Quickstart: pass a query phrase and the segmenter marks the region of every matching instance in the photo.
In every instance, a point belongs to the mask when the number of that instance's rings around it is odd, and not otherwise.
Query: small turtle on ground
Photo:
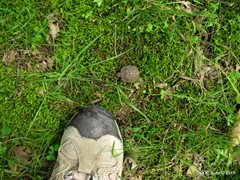
[[[123,82],[135,82],[139,77],[140,72],[139,71],[137,67],[135,66],[128,65],[128,66],[123,67],[119,73],[117,73],[117,76],[120,77]]]

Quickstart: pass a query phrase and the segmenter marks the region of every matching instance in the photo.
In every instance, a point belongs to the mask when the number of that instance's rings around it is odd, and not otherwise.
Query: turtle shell
[[[140,75],[138,68],[135,66],[134,66],[128,65],[130,66],[126,66],[121,69],[120,76],[122,80],[122,81],[127,82],[135,82],[139,77],[139,73]]]

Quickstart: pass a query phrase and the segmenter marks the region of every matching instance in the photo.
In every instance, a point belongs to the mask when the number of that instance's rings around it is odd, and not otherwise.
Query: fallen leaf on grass
[[[167,83],[158,83],[160,84],[156,84],[156,87],[160,88],[161,89],[162,89],[168,85]]]
[[[20,160],[22,162],[28,163],[26,162],[28,162],[28,158],[27,155],[31,152],[30,149],[31,148],[26,147],[18,146],[20,147],[15,147],[15,150],[14,148],[13,152],[16,158]]]
[[[232,142],[232,143],[229,148],[229,151],[231,151],[233,147],[234,147],[240,144],[240,122],[236,120],[233,125],[232,130],[229,135],[229,141]],[[240,117],[240,108],[237,112],[236,116],[238,120]]]
[[[178,166],[176,164],[173,168],[176,173],[181,173],[182,171],[182,169]]]
[[[176,88],[177,90],[179,86],[189,81],[185,79],[182,79],[180,80],[171,87],[175,90]]]
[[[116,115],[118,121],[121,123],[125,124],[127,121],[128,117],[132,111],[133,111],[131,107],[130,107],[125,103],[123,101],[121,109],[120,108]]]
[[[46,47],[42,47],[38,49],[38,52],[32,51],[33,50],[16,49],[10,50],[5,53],[2,60],[3,64],[10,66],[15,60],[16,59],[18,60],[19,64],[19,68],[34,72],[34,71],[39,72],[39,71],[44,72],[52,68],[54,61],[54,57],[49,57],[49,49]],[[35,64],[35,68],[32,67],[31,64]],[[35,63],[38,62],[37,64]]]
[[[103,82],[104,81],[95,81],[95,85],[96,85],[101,88],[105,90],[107,90],[109,85],[108,84]],[[96,78],[95,74],[94,76],[93,74],[94,78]]]
[[[58,18],[54,16],[54,13],[50,13],[47,17],[47,18],[49,22],[49,31],[50,29],[49,35],[50,33],[51,38],[50,42],[53,42],[54,44],[55,39],[57,35],[57,34],[60,30],[58,23],[57,24]]]
[[[141,83],[140,82],[136,82],[135,84],[134,82],[134,88],[135,86],[136,90],[140,89],[141,85]]]
[[[21,49],[17,49],[18,52],[25,57],[26,55],[31,56],[32,55],[36,55],[36,52],[35,52],[31,50]]]
[[[24,62],[25,67],[26,65],[27,70],[33,72],[32,65],[31,67],[30,63],[26,62]]]
[[[128,171],[132,170],[137,167],[137,165],[136,161],[129,157],[126,157],[124,160],[124,167],[126,171]]]
[[[52,41],[54,41],[58,32],[60,31],[60,29],[58,25],[58,24],[51,23],[49,26],[50,33],[49,31],[49,33],[52,38]]]
[[[203,49],[200,47],[198,47],[197,50],[195,59],[194,64],[194,74],[195,76],[202,85],[203,88],[206,89],[208,89],[204,86],[206,86],[206,80],[215,81],[220,84],[222,82],[221,73],[220,69],[218,68],[213,64],[209,62],[208,63],[203,60],[207,58],[204,55]]]
[[[19,162],[24,163],[25,163],[25,164],[30,162],[29,155],[31,153],[30,148],[26,147],[18,146],[19,147],[15,147],[13,151],[13,155]],[[20,167],[15,164],[9,163],[10,168],[13,169],[18,172],[22,172],[23,170],[24,169]]]
[[[17,54],[18,53],[17,50],[13,49],[15,50],[10,50],[5,53],[2,60],[3,64],[9,66],[15,61]]]
[[[182,10],[188,13],[192,13],[190,14],[194,13],[195,10],[194,9],[192,4],[190,3],[192,2],[178,0],[178,1],[181,5],[180,6]]]
[[[187,176],[190,177],[194,178],[195,179],[200,179],[201,178],[201,174],[198,172],[198,168],[199,168],[197,164],[195,162],[193,165],[189,167],[186,173]]]
[[[239,72],[240,70],[240,64],[237,64],[235,70],[237,72]]]
[[[224,59],[224,55],[221,60],[220,59],[217,63],[211,62],[209,61],[211,60],[205,60],[207,59],[204,54],[206,54],[203,49],[202,47],[198,47],[195,53],[191,53],[191,55],[195,55],[196,56],[194,62],[194,72],[195,78],[193,79],[198,79],[199,82],[207,89],[206,85],[208,81],[214,81],[220,84],[223,82],[222,77],[222,71],[224,71],[224,74],[228,74],[234,71],[238,71],[240,68],[238,64],[236,65],[231,64],[230,62]]]
[[[40,48],[39,49],[39,53],[34,56],[33,59],[34,57],[36,62],[37,60],[39,63],[35,65],[37,73],[38,71],[45,72],[50,69],[52,68],[54,61],[54,57],[48,57],[49,53],[49,49],[46,47],[42,47]]]
[[[96,92],[93,94],[99,98],[94,100],[90,103],[92,104],[95,104],[102,101],[102,99],[104,95],[99,93],[100,92]]]
[[[169,87],[169,88],[164,91],[164,97],[168,96],[172,94],[173,94],[174,91],[178,89],[180,85],[185,83],[189,81],[185,79],[182,79],[180,80],[174,84],[174,85]]]
[[[188,168],[188,169],[186,173],[187,176],[198,180],[203,179],[202,175],[204,175],[200,172],[204,171],[203,166],[203,165],[205,161],[205,159],[203,155],[199,154],[189,154],[187,159],[193,164]]]
[[[48,92],[44,89],[41,90],[37,93],[41,96],[42,96]]]
[[[137,166],[137,164],[135,160],[129,157],[127,157],[124,159],[123,170],[123,171],[126,175],[127,173],[129,174],[127,178],[125,179],[130,180],[142,180],[142,176],[141,173],[142,175],[144,171],[139,169],[135,169]],[[134,172],[131,171],[134,170]]]
[[[39,63],[35,65],[35,66],[37,70],[38,71],[45,72],[53,66],[54,58],[55,57],[49,58],[51,57],[46,57],[46,58],[42,60],[43,61]]]

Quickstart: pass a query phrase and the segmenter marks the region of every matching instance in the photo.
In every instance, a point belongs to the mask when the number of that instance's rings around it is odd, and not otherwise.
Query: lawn
[[[236,0],[223,1],[207,0],[182,1],[178,0],[88,0],[74,1],[70,0],[40,1],[26,0],[22,1],[2,0],[0,4],[0,117],[0,179],[48,179],[51,174],[64,128],[73,114],[81,107],[92,104],[104,107],[115,115],[124,139],[124,151],[125,155],[123,179],[136,180],[147,179],[151,180],[160,179],[240,179],[239,161],[240,151],[238,145],[231,149],[232,141],[228,139],[234,125],[239,119],[236,114],[238,104],[240,104],[240,45],[240,1]],[[128,65],[135,65],[141,73],[135,82],[124,82],[118,75],[122,68]],[[235,136],[240,137],[240,132]]]

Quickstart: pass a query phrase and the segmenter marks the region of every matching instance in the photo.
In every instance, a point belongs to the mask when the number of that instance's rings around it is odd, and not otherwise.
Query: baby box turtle
[[[138,68],[135,66],[128,65],[128,66],[123,67],[120,72],[121,73],[116,74],[123,80],[121,81],[128,82],[135,82],[139,77],[139,73],[140,75]]]

